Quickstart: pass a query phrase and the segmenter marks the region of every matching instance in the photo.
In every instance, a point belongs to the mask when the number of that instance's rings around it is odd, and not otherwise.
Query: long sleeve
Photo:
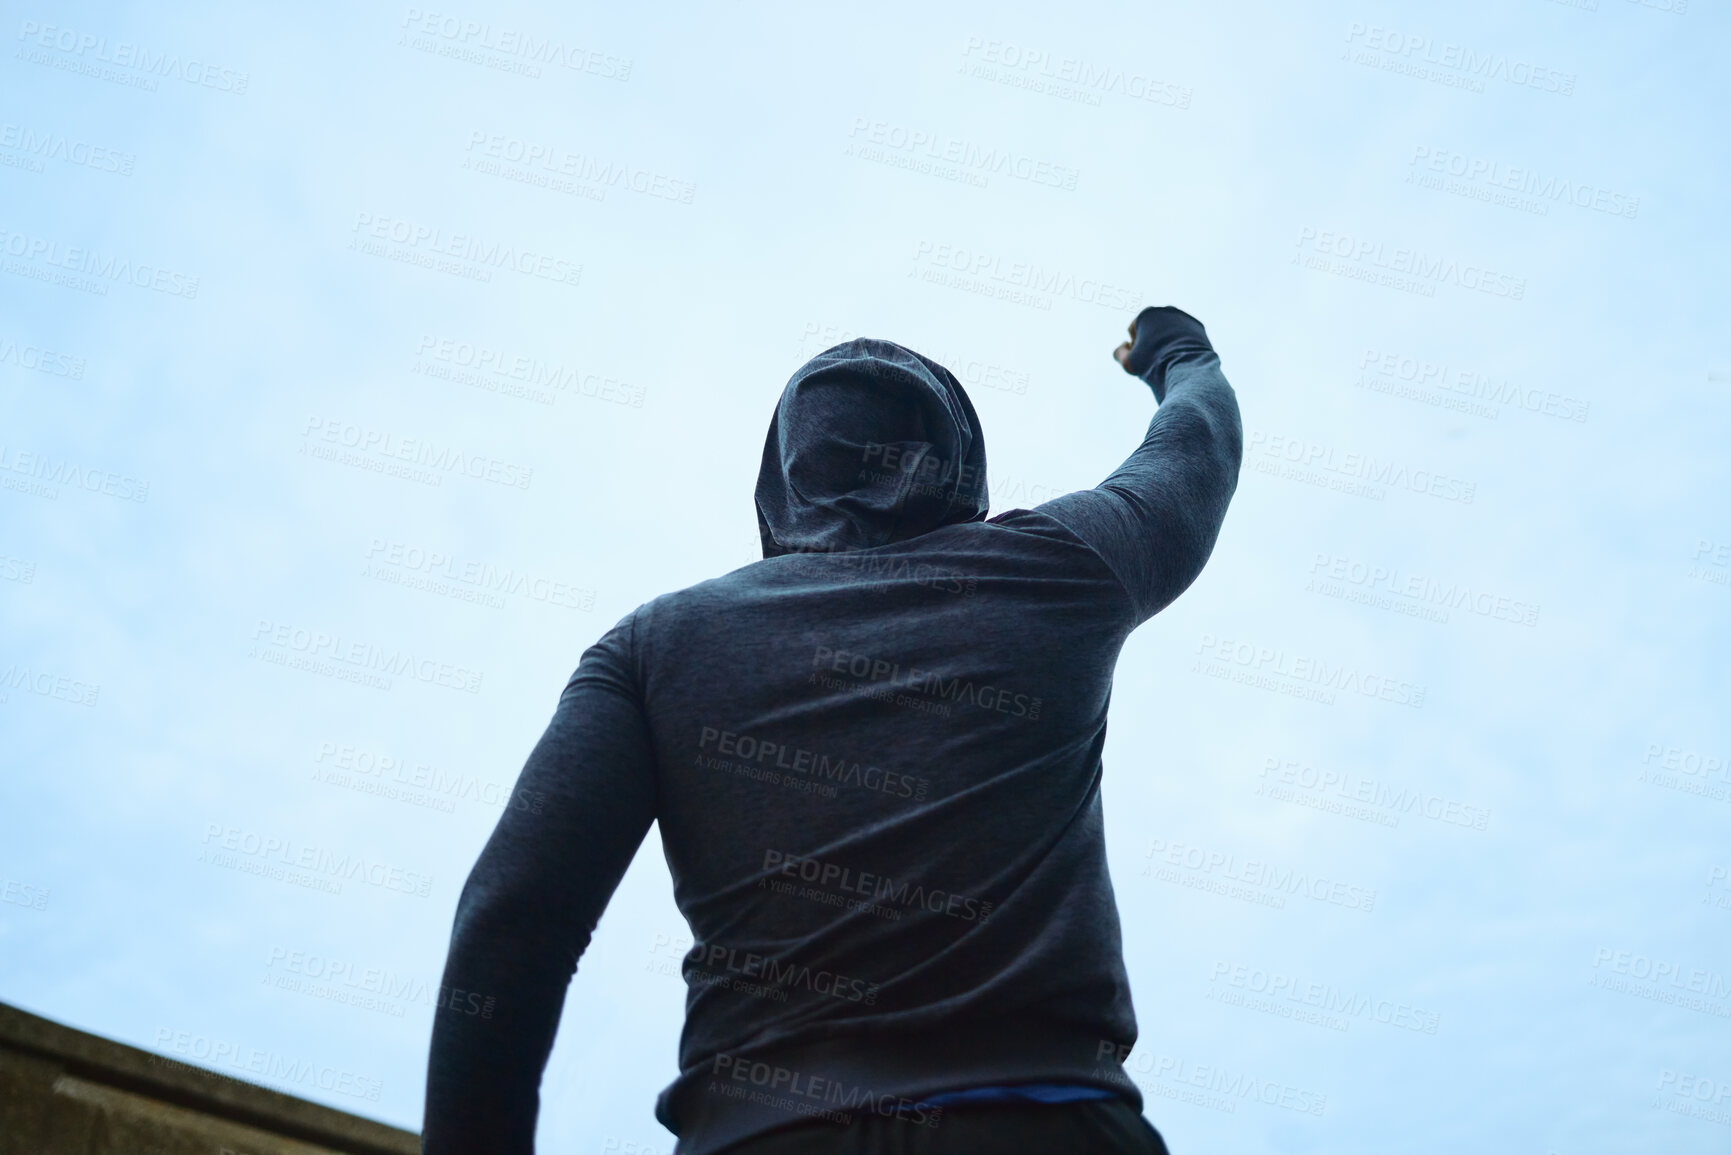
[[[557,1029],[568,983],[604,909],[656,815],[653,757],[632,663],[633,613],[585,652],[520,775],[507,807],[469,876],[458,904],[432,1032],[423,1133],[425,1155],[516,1155],[533,1151],[541,1078]]]
[[[1098,552],[1131,595],[1139,625],[1168,605],[1198,577],[1212,550],[1237,483],[1242,457],[1242,430],[1236,397],[1200,322],[1174,308],[1147,308],[1138,318],[1127,369],[1149,384],[1159,406],[1140,445],[1121,466],[1094,489],[1065,494],[1036,508],[1060,522]]]

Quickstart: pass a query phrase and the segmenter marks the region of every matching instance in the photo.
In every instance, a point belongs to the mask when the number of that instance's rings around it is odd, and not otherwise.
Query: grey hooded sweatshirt
[[[972,1087],[1041,1084],[1091,1085],[1142,1101],[1119,1063],[1137,1037],[1102,829],[1102,756],[1115,660],[1128,634],[1189,587],[1209,556],[1237,481],[1243,440],[1236,401],[1200,323],[1174,308],[1139,315],[1128,368],[1149,384],[1160,407],[1131,457],[1097,487],[989,518],[984,443],[975,410],[951,372],[889,341],[858,339],[817,355],[790,379],[770,425],[755,497],[765,559],[637,607],[584,653],[460,897],[432,1037],[422,1149],[431,1154],[532,1152],[540,1081],[572,974],[613,891],[653,822],[694,944],[682,963],[689,994],[676,1076],[656,1104],[682,1155],[708,1155],[751,1135],[816,1118],[844,1122],[867,1110],[919,1127],[941,1126],[943,1110],[925,1098]]]

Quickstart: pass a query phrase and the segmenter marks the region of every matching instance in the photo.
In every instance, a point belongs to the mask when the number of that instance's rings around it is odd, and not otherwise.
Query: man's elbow
[[[1231,478],[1235,480],[1242,461],[1243,451],[1243,433],[1241,417],[1234,393],[1227,387],[1209,399],[1206,405],[1198,406],[1198,416],[1206,431],[1201,438],[1209,447],[1216,460],[1225,467]]]

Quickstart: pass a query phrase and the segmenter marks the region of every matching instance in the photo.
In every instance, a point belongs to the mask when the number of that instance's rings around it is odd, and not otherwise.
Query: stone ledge
[[[420,1140],[416,1134],[102,1038],[0,1003],[0,1155],[420,1155]]]

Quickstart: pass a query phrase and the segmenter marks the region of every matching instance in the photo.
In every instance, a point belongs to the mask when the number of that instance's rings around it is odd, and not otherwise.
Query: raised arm
[[[533,1151],[541,1078],[557,1029],[567,987],[596,924],[653,820],[655,803],[651,747],[630,665],[632,615],[586,651],[560,699],[552,720],[527,760],[506,809],[471,872],[461,895],[434,1018],[422,1139],[424,1155],[526,1155]]]
[[[1114,352],[1121,365],[1149,385],[1159,406],[1138,449],[1096,488],[1064,495],[1036,507],[1078,535],[1099,553],[1130,593],[1140,624],[1179,596],[1199,575],[1212,550],[1237,482],[1242,456],[1242,430],[1236,398],[1200,321],[1173,307],[1144,308],[1130,327],[1131,339]]]

